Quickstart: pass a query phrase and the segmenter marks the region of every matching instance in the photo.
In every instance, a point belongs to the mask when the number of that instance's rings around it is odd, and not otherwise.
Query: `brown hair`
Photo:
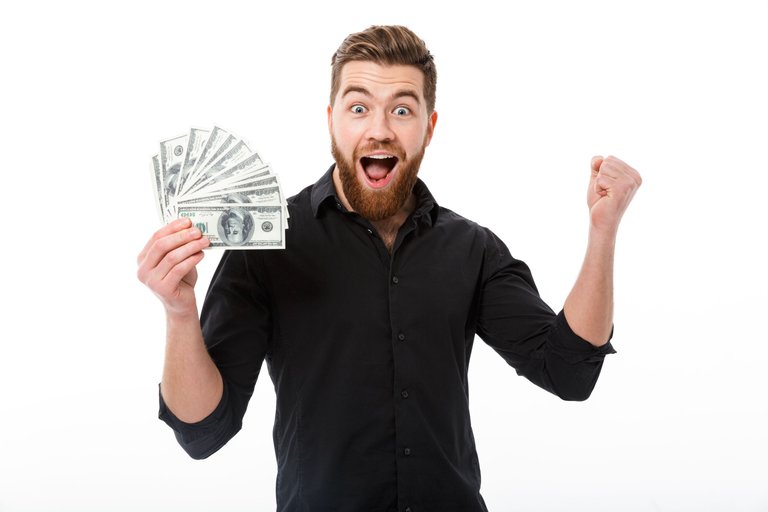
[[[424,95],[428,113],[434,112],[436,92],[436,70],[432,55],[428,50],[424,41],[409,29],[403,26],[372,26],[361,32],[350,34],[342,43],[332,57],[332,78],[330,100],[332,106],[340,85],[341,70],[346,63],[352,61],[371,61],[385,65],[413,65],[424,73]]]

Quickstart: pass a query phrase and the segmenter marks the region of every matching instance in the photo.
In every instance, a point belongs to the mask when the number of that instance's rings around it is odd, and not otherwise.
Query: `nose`
[[[367,133],[368,140],[385,141],[392,141],[395,137],[394,131],[392,130],[389,117],[387,112],[383,110],[379,110],[369,117],[370,122],[369,123]]]

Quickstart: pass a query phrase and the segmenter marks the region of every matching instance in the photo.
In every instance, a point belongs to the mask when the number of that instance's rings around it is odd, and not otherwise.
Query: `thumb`
[[[603,157],[599,155],[597,155],[592,157],[591,162],[591,170],[593,175],[596,175],[598,173],[603,161]]]

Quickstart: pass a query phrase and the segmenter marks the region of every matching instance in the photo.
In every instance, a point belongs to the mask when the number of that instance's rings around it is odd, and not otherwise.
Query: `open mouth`
[[[394,170],[399,160],[397,157],[391,154],[375,154],[362,157],[360,161],[366,180],[372,188],[382,188],[388,184],[394,175]]]

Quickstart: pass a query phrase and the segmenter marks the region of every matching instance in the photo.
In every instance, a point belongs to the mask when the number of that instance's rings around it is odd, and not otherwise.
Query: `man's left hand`
[[[595,155],[591,162],[591,176],[587,198],[590,213],[591,227],[603,232],[615,234],[622,216],[642,182],[640,174],[634,169],[619,159],[612,156],[604,157]]]

